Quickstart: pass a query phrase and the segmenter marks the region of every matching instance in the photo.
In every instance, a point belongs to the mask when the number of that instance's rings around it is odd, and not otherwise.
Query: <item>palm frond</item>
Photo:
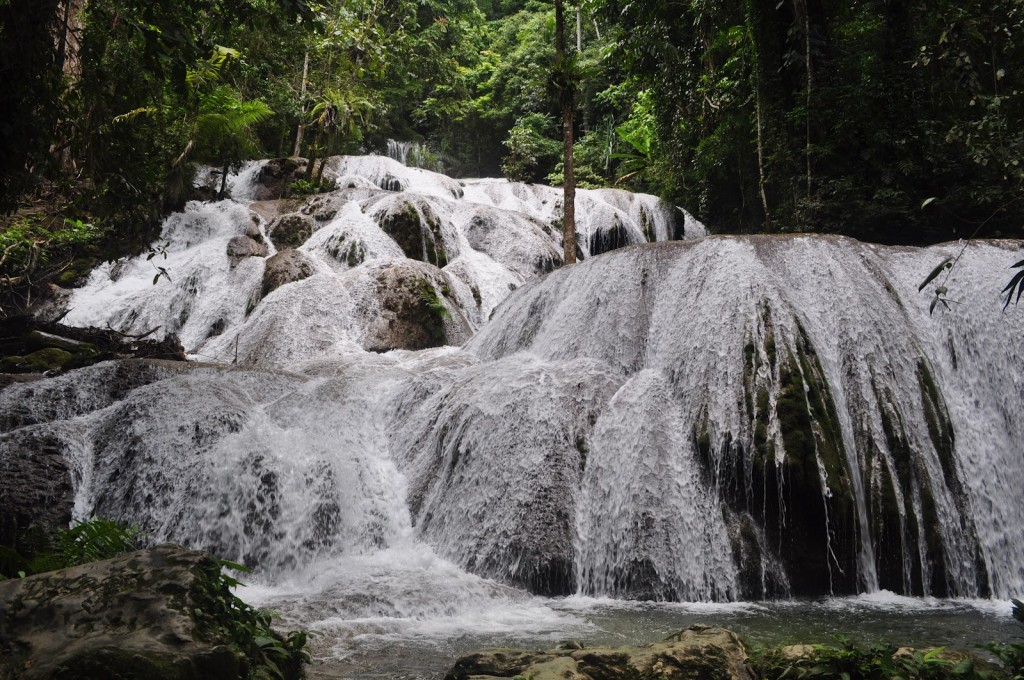
[[[141,107],[117,116],[113,118],[113,123],[131,122],[142,116],[155,116],[157,113],[157,108],[150,106],[148,107]]]

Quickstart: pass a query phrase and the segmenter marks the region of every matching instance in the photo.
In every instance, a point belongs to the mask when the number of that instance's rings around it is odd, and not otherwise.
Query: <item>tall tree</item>
[[[564,264],[574,264],[576,260],[575,185],[573,158],[573,143],[575,76],[572,62],[567,54],[565,36],[564,13],[563,0],[555,0],[556,23],[555,32],[555,44],[556,50],[554,76],[555,88],[559,96],[562,109],[564,153],[563,218]]]
[[[20,196],[32,187],[41,165],[47,162],[47,152],[57,115],[61,69],[56,49],[59,39],[60,21],[63,17],[59,0],[41,0],[37,2],[0,2],[0,83],[0,110],[4,111],[0,132],[0,213],[16,210]]]

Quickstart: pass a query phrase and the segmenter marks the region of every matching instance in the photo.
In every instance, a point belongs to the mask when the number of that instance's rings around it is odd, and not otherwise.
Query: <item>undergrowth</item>
[[[993,677],[977,669],[972,657],[947,653],[944,647],[927,650],[901,651],[893,644],[876,644],[864,649],[841,637],[837,645],[811,644],[809,653],[787,654],[779,647],[754,653],[754,662],[759,676],[765,680],[788,678],[838,678],[842,680],[883,680],[887,679],[912,680],[938,680],[946,678],[963,678],[967,680]]]

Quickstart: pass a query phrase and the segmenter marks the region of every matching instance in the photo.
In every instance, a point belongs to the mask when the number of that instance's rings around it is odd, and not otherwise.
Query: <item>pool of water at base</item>
[[[258,588],[241,596],[280,613],[279,627],[313,629],[317,634],[311,645],[314,661],[308,671],[309,678],[369,678],[395,680],[440,679],[459,656],[488,647],[510,647],[537,650],[550,649],[562,641],[577,640],[587,645],[634,645],[651,643],[694,624],[721,626],[739,633],[749,646],[809,643],[835,643],[840,635],[862,646],[878,643],[918,647],[942,646],[969,650],[983,657],[993,658],[976,646],[988,642],[1024,641],[1024,629],[1012,619],[1010,602],[983,600],[949,600],[909,598],[883,592],[855,597],[814,600],[719,604],[631,602],[580,597],[542,598],[522,594],[513,598],[493,599],[475,611],[457,607],[425,616],[419,613],[349,618],[331,615],[330,595],[283,594]]]

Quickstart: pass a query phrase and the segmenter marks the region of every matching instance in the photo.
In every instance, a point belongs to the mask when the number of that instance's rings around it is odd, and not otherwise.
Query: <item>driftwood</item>
[[[77,367],[113,358],[145,358],[178,361],[186,361],[185,352],[177,336],[169,333],[161,341],[149,338],[158,328],[153,329],[146,333],[137,335],[127,334],[111,329],[69,327],[56,322],[42,322],[26,315],[0,319],[0,357],[24,356],[42,349],[55,348],[67,351],[76,356],[73,366]]]

